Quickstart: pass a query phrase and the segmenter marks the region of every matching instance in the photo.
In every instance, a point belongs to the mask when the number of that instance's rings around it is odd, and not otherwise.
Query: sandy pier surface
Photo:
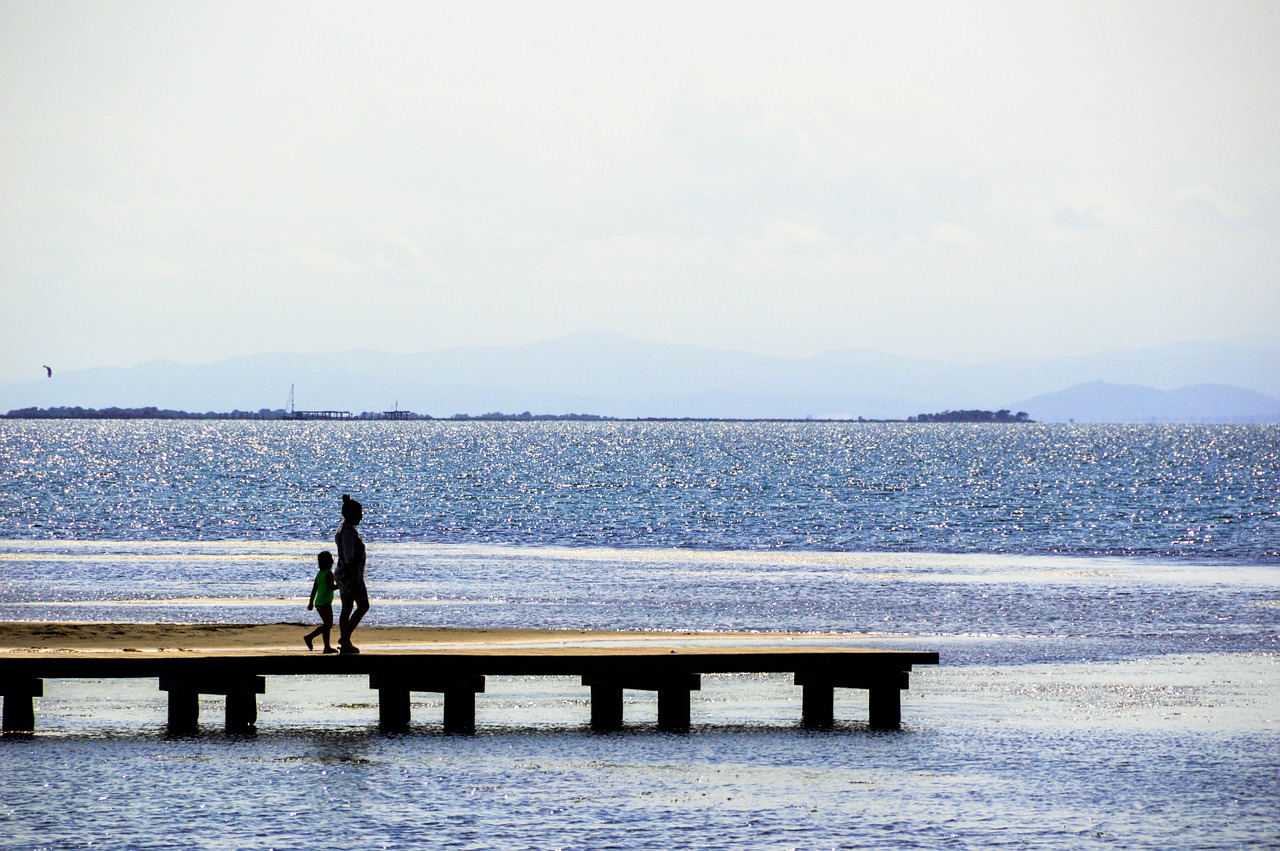
[[[314,623],[227,624],[30,622],[0,622],[0,655],[136,652],[262,652],[295,651],[307,653],[301,637],[314,627]],[[854,636],[822,636],[811,634],[754,633],[640,632],[533,629],[361,626],[354,638],[365,650],[391,650],[465,648],[612,646],[635,645],[716,645],[822,643],[823,639],[847,641]]]

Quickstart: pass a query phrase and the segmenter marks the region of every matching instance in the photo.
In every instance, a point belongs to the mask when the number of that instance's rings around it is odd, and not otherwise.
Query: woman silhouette
[[[363,512],[361,504],[344,493],[342,508],[343,521],[334,537],[339,557],[333,574],[341,597],[339,652],[343,654],[352,654],[360,652],[351,640],[351,636],[370,607],[364,579],[366,557],[365,546],[356,528],[362,520]]]

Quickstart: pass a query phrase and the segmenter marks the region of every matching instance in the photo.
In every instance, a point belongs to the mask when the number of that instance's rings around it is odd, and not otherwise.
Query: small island
[[[996,411],[976,410],[945,411],[938,413],[927,414],[923,413],[908,418],[908,422],[929,423],[1025,423],[1034,422],[1026,412],[1011,413],[1007,408]]]

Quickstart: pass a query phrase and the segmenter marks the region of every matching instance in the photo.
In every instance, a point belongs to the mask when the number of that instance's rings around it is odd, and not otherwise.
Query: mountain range
[[[962,367],[856,348],[796,358],[717,350],[689,345],[652,344],[609,333],[587,332],[525,346],[468,346],[407,355],[364,350],[317,354],[263,353],[192,365],[159,360],[129,367],[70,370],[46,379],[0,385],[0,411],[29,407],[153,407],[198,411],[284,409],[293,387],[296,409],[364,411],[409,410],[438,417],[491,412],[586,413],[622,417],[833,418],[893,419],[951,409],[1011,409],[1043,421],[1112,422],[1280,422],[1280,348],[1214,343],[1191,343],[1057,359],[1008,359]]]

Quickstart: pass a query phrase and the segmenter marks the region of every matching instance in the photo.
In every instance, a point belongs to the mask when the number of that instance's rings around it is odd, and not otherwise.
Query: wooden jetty
[[[395,650],[331,656],[293,652],[253,652],[110,654],[83,652],[23,655],[0,659],[0,693],[3,697],[3,732],[28,733],[35,730],[34,698],[44,695],[44,679],[158,678],[160,689],[168,694],[169,731],[184,734],[198,730],[200,695],[226,696],[225,729],[230,732],[250,732],[256,727],[257,695],[265,693],[267,676],[326,675],[362,675],[379,694],[379,724],[387,732],[404,731],[410,724],[410,695],[417,691],[443,694],[443,727],[448,732],[474,733],[476,695],[484,693],[487,676],[578,676],[590,692],[591,726],[600,731],[618,730],[623,726],[625,689],[657,692],[658,728],[675,732],[690,728],[691,693],[700,689],[702,675],[725,673],[790,673],[802,691],[801,724],[814,729],[834,725],[834,689],[863,689],[869,693],[869,727],[882,731],[901,727],[901,692],[907,688],[912,665],[938,665],[937,652],[833,648],[705,648],[647,646],[640,648],[559,647],[530,649],[507,647],[459,650]]]

